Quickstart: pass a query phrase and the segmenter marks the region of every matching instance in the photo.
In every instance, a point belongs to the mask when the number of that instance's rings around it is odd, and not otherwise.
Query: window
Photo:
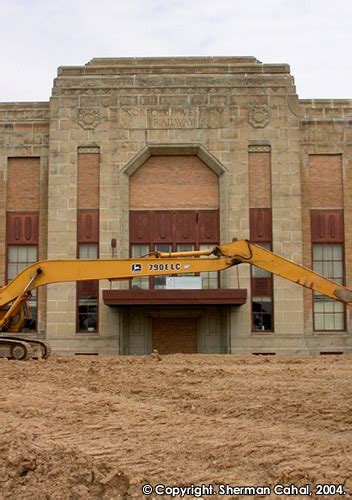
[[[255,295],[252,299],[252,307],[253,323],[253,327],[254,331],[272,331],[272,297],[268,296],[261,296],[255,297]]]
[[[157,251],[164,252],[187,252],[212,247],[218,243],[219,233],[219,210],[130,210],[130,255],[134,258]],[[171,277],[166,275],[155,277],[145,278],[137,276],[131,280],[131,288],[154,289],[163,290],[180,280],[166,280]],[[201,273],[203,288],[218,288],[218,272],[211,273]],[[189,276],[184,282],[192,286],[191,272],[182,276]],[[198,288],[200,283],[199,275],[193,280]]]
[[[91,297],[78,297],[78,325],[79,331],[83,331],[92,332],[97,331],[97,312],[98,306],[97,301],[97,297]]]
[[[155,276],[154,279],[154,288],[159,290],[167,288],[166,287],[166,278],[170,276],[165,275],[163,276]],[[156,251],[163,252],[172,252],[172,244],[155,244],[154,250]]]
[[[273,311],[272,274],[269,272],[252,265],[251,268],[252,310],[252,331],[256,332],[263,331],[273,331]],[[271,244],[267,242],[255,243],[265,249],[270,250],[271,248]]]
[[[98,257],[98,244],[94,243],[80,243],[78,249],[78,258],[81,259],[97,259]]]
[[[210,271],[212,272],[207,272],[201,273],[202,281],[202,288],[205,289],[214,289],[218,288],[219,284],[219,273],[216,271]],[[205,250],[212,247],[212,246],[216,246],[215,242],[214,244],[200,244],[199,246],[199,250]],[[216,258],[215,256],[211,256],[211,257],[204,256],[203,258]]]
[[[259,268],[255,266],[252,266],[252,278],[269,278],[272,276],[271,273],[263,269]],[[267,250],[271,250],[271,244],[269,243],[255,243],[259,246]]]
[[[79,282],[77,284],[77,313],[78,331],[83,332],[98,332],[98,281],[92,280]],[[82,243],[78,245],[78,258],[83,259],[98,259],[98,243]]]
[[[190,244],[186,243],[188,244],[177,244],[176,252],[186,252],[193,251],[195,250],[195,246],[194,244]]]
[[[137,258],[145,255],[149,253],[149,245],[147,244],[134,244],[132,245],[131,246],[131,257],[133,258]],[[131,281],[131,288],[134,289],[149,289],[149,278],[147,277],[136,277],[138,278],[133,278]]]
[[[159,244],[151,245],[152,249],[151,251],[148,244],[131,244],[131,258],[137,258],[146,255],[152,251],[169,252],[187,252],[197,250],[196,245],[192,243],[171,245],[173,244]],[[166,276],[157,276],[150,279],[147,277],[139,277],[131,279],[131,289],[149,289],[150,287],[161,290],[166,288],[166,278],[170,276],[164,275]],[[202,281],[202,289],[216,289],[219,285],[219,273],[215,271],[216,272],[207,272],[201,273]],[[199,244],[199,250],[211,248],[217,244],[215,243],[210,243],[208,244]],[[186,273],[182,276],[194,276],[194,273]],[[214,258],[210,257],[205,256],[201,258]]]
[[[37,245],[8,245],[7,281],[9,282],[17,276],[23,269],[37,261]],[[36,328],[37,314],[37,294],[36,290],[33,290],[30,299],[28,300],[28,304],[30,308],[33,321],[33,325],[31,325],[34,329]]]
[[[193,244],[177,244],[176,249],[177,252],[185,252],[194,251],[195,247],[195,245]],[[186,273],[188,274],[184,274],[181,276],[195,276],[195,273]]]
[[[26,246],[22,245],[20,246],[12,245],[8,245],[8,260],[7,277],[9,281],[16,277],[18,273],[31,264],[37,262],[37,247],[33,245],[31,246]]]
[[[339,284],[343,284],[344,278],[343,251],[343,245],[331,243],[312,244],[313,256],[313,270],[318,273],[333,280]],[[314,330],[329,330],[340,331],[345,329],[345,308],[343,303],[334,300],[318,293],[314,292],[313,296],[314,320]]]

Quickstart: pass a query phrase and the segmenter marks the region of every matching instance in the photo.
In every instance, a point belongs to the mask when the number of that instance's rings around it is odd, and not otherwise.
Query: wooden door
[[[153,349],[157,349],[160,354],[191,353],[197,353],[197,335],[198,323],[197,318],[153,318],[152,323],[153,332],[152,337]]]

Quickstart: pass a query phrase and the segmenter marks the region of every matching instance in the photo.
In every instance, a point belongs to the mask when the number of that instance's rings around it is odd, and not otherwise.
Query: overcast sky
[[[92,0],[0,0],[1,31],[0,36],[1,74],[0,81],[0,101],[44,101],[49,99],[53,82],[58,66],[83,65],[94,57],[179,56],[254,56],[264,63],[289,63],[300,98],[352,98],[352,28],[352,0]]]

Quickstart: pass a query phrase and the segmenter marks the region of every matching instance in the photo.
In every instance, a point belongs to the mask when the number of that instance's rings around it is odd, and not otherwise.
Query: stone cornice
[[[86,64],[81,66],[62,66],[58,68],[58,76],[91,76],[95,75],[104,76],[147,74],[151,75],[174,74],[185,74],[189,75],[200,74],[242,74],[246,75],[251,74],[290,74],[290,68],[288,64],[264,64],[254,57],[249,56],[241,57],[226,57],[152,57],[130,58],[94,58]]]
[[[227,64],[207,64],[205,60],[201,65],[188,64],[175,64],[171,62],[167,65],[146,64],[134,65],[129,65],[127,60],[125,65],[111,66],[102,65],[74,66],[62,66],[58,68],[58,76],[95,76],[93,75],[106,76],[141,74],[156,75],[169,74],[185,74],[189,75],[200,74],[229,74],[240,74],[244,75],[253,74],[267,75],[276,74],[290,74],[290,67],[286,64]]]
[[[0,123],[27,122],[48,122],[50,117],[49,108],[49,102],[25,102],[21,103],[17,102],[12,103],[0,103]]]

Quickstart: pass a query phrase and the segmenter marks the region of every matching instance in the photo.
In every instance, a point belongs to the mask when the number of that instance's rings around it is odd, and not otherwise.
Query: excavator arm
[[[36,288],[53,283],[103,279],[116,280],[124,280],[138,277],[163,275],[196,273],[222,270],[232,266],[232,260],[224,257],[216,259],[193,258],[192,252],[189,256],[180,258],[183,254],[176,254],[172,257],[166,257],[156,254],[136,259],[90,260],[54,260],[40,261],[26,268],[20,273],[7,285],[0,289],[0,308]]]
[[[0,289],[0,309],[14,301],[25,300],[33,289],[45,285],[58,282],[107,279],[112,280],[123,280],[146,276],[175,275],[216,271],[220,271],[241,263],[248,263],[337,300],[352,304],[352,290],[330,280],[318,274],[313,271],[246,240],[242,240],[231,243],[217,246],[208,250],[185,252],[172,252],[168,253],[158,252],[152,253],[140,258],[103,260],[54,260],[40,261],[26,268],[13,280],[7,285]],[[206,259],[202,257],[216,257]]]
[[[325,277],[307,268],[274,253],[246,240],[243,240],[232,243],[219,246],[214,249],[215,255],[234,259],[234,264],[241,263],[249,263],[269,272],[322,294],[339,301],[352,305],[352,290]]]
[[[143,257],[131,259],[93,260],[53,260],[41,261],[26,268],[6,286],[0,288],[0,329],[4,331],[17,332],[21,329],[25,316],[24,312],[28,298],[32,290],[41,286],[59,282],[108,279],[113,280],[123,280],[147,276],[176,275],[216,271],[221,271],[241,263],[248,263],[339,301],[352,305],[352,290],[330,280],[296,263],[275,254],[257,245],[246,240],[242,240],[218,246],[207,250],[186,252],[154,252]]]

